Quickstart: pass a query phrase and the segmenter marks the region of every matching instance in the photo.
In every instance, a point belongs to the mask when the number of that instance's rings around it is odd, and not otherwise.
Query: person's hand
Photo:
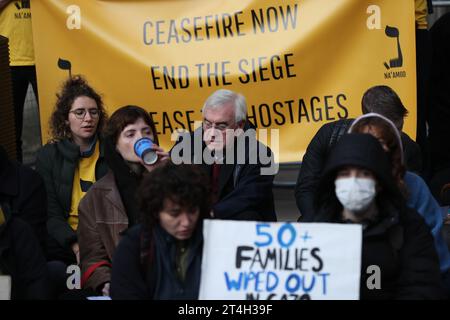
[[[105,296],[110,296],[110,282],[108,282],[104,284],[102,291],[102,295]]]
[[[159,158],[158,157],[158,162],[161,162],[165,160],[169,159],[170,156],[168,152],[165,152],[163,148],[157,145],[154,145],[153,149],[155,150]]]
[[[73,244],[72,244],[71,248],[76,257],[77,265],[81,264],[80,263],[79,246],[77,242]]]
[[[156,144],[152,146],[152,149],[155,150],[157,155],[158,155],[158,159],[156,163],[149,165],[144,163],[142,159],[141,160],[142,165],[150,172],[162,162],[170,158],[169,153],[164,151],[165,150]]]

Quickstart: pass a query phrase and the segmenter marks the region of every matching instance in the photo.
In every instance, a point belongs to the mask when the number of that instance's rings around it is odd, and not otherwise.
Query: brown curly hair
[[[209,216],[211,208],[210,188],[209,181],[204,171],[194,165],[183,164],[177,165],[168,160],[144,176],[138,191],[139,206],[142,216],[142,222],[147,230],[152,230],[159,221],[159,214],[164,208],[164,200],[169,199],[183,208],[193,211],[198,208],[200,212],[200,221]]]
[[[54,142],[62,140],[67,138],[71,139],[71,131],[69,126],[66,122],[68,119],[69,112],[74,101],[81,96],[85,96],[95,100],[99,111],[99,119],[97,129],[97,133],[103,133],[108,117],[101,97],[87,82],[83,76],[79,75],[75,75],[65,81],[62,86],[60,92],[56,94],[57,99],[54,110],[49,121],[50,141]]]

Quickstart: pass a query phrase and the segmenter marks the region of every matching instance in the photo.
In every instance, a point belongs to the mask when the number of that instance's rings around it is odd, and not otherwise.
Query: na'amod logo
[[[400,69],[403,65],[403,58],[400,41],[400,32],[398,28],[387,25],[385,29],[385,35],[390,38],[395,38],[396,42],[397,56],[390,58],[388,62],[384,61],[384,65],[387,70],[384,74],[385,79],[402,78],[406,78],[406,71]]]

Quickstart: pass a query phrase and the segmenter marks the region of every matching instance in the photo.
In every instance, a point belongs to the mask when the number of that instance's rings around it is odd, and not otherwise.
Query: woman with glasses
[[[49,142],[39,150],[37,157],[36,168],[44,180],[47,193],[48,207],[48,248],[47,259],[61,261],[66,265],[79,264],[79,249],[76,231],[78,227],[78,204],[93,183],[105,175],[108,168],[103,156],[103,145],[100,133],[103,129],[107,120],[107,115],[100,95],[80,76],[75,76],[66,80],[57,96],[57,101],[49,122],[51,138]],[[65,274],[64,266],[60,266],[58,274]]]
[[[138,202],[142,215],[141,223],[126,231],[115,252],[111,282],[111,296],[113,300],[198,300],[200,283],[203,243],[203,220],[209,217],[211,208],[209,179],[202,169],[194,165],[184,164],[176,165],[168,161],[154,170],[144,178],[138,190]],[[153,196],[157,193],[158,197]]]
[[[107,125],[105,137],[105,159],[110,169],[104,177],[95,183],[80,203],[79,210],[80,224],[77,232],[80,248],[81,272],[82,270],[81,286],[87,290],[94,290],[95,294],[108,296],[111,276],[111,266],[113,254],[123,233],[126,229],[139,223],[140,214],[136,196],[138,186],[143,177],[145,172],[151,171],[163,161],[168,158],[168,154],[158,146],[158,139],[155,126],[148,112],[137,106],[128,105],[120,108],[113,113]],[[152,148],[155,156],[153,164],[146,164],[142,158],[135,153],[135,146],[139,144],[144,140],[153,144]],[[158,193],[150,196],[159,196]]]

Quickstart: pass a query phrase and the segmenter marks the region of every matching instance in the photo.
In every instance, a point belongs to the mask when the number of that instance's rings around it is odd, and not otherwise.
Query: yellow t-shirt
[[[428,27],[427,15],[428,13],[427,0],[415,0],[415,12],[416,28],[419,29],[427,29]]]
[[[32,28],[30,4],[30,0],[24,0],[20,1],[13,1],[0,12],[0,34],[9,39],[10,61],[10,66],[29,66],[35,64],[34,48],[33,43]]]
[[[99,149],[99,143],[97,140],[95,147],[94,153],[89,157],[84,158],[80,158],[79,164],[75,171],[74,176],[72,192],[71,210],[69,215],[68,222],[73,230],[76,231],[78,226],[78,207],[79,203],[88,190],[96,180],[95,179],[95,170],[96,164],[100,154]]]

